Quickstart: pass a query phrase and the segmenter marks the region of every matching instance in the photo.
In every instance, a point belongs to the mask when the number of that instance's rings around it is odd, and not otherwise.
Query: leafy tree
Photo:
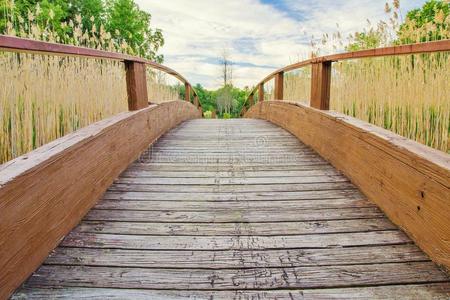
[[[120,39],[137,55],[160,62],[163,62],[163,56],[156,54],[160,47],[164,45],[164,38],[160,29],[152,30],[150,26],[151,15],[145,12],[140,10],[133,0],[112,0],[109,4],[107,30],[112,33],[113,37]]]
[[[30,37],[41,40],[93,47],[113,51],[120,51],[139,56],[159,62],[163,62],[163,56],[156,54],[165,42],[161,30],[157,29],[153,30],[150,27],[151,15],[139,9],[133,0],[0,0],[0,34],[7,34],[24,37]]]
[[[107,18],[106,13],[106,9],[105,4],[103,0],[69,0],[69,19],[74,19],[78,15],[82,17],[83,28],[91,29],[94,24],[98,30],[101,25],[105,23]]]
[[[407,13],[407,17],[405,23],[401,25],[398,34],[399,39],[396,43],[404,44],[437,40],[446,39],[450,38],[450,1],[434,0],[430,0],[423,5],[422,8],[414,9]]]

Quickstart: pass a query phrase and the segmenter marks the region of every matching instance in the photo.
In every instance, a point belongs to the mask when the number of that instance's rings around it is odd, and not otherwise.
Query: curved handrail
[[[109,59],[122,61],[126,63],[135,63],[147,65],[153,68],[164,72],[176,78],[185,84],[186,90],[191,91],[191,90],[198,103],[198,95],[189,82],[181,74],[170,68],[152,61],[142,58],[121,53],[88,48],[69,45],[46,42],[4,35],[0,35],[0,49],[15,52],[24,52],[44,54],[50,54],[72,56],[78,56],[90,58]]]
[[[257,90],[260,96],[258,100],[261,101],[261,96],[264,92],[264,84],[269,81],[275,78],[275,95],[277,100],[283,100],[283,76],[285,72],[295,70],[310,65],[314,67],[312,71],[311,90],[311,106],[320,109],[329,109],[329,93],[331,81],[331,66],[332,62],[336,62],[344,60],[385,56],[415,54],[435,52],[450,51],[450,40],[437,41],[380,48],[335,54],[310,59],[289,65],[274,71],[257,84],[250,94],[243,106],[243,111],[248,101],[252,101]],[[251,102],[250,105],[255,104]]]

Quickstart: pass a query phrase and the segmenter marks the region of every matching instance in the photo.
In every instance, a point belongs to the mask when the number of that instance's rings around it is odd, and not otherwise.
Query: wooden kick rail
[[[387,56],[425,53],[450,51],[450,40],[439,41],[431,42],[397,46],[366,50],[337,54],[314,58],[297,63],[289,65],[273,72],[256,85],[256,88],[252,90],[247,101],[250,106],[256,104],[252,102],[257,90],[258,92],[258,101],[264,101],[264,84],[275,78],[274,90],[275,100],[284,100],[283,90],[284,86],[283,81],[283,77],[286,72],[302,68],[310,65],[312,66],[311,85],[311,93],[310,106],[322,110],[328,110],[330,106],[331,74],[332,70],[332,63],[344,60],[365,58]]]
[[[148,94],[146,80],[146,68],[147,66],[164,72],[180,80],[185,86],[187,96],[185,100],[190,102],[190,96],[191,90],[194,98],[199,96],[188,81],[180,74],[172,69],[149,60],[120,53],[110,52],[94,49],[32,40],[2,35],[0,35],[0,49],[13,52],[45,54],[69,56],[77,56],[100,59],[109,59],[123,61],[126,68],[126,74],[129,111],[139,110],[148,107]],[[196,105],[201,111],[201,105],[198,101]]]

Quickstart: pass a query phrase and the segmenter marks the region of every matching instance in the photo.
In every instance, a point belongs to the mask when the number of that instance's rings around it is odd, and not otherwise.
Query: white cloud
[[[353,32],[366,26],[366,19],[377,20],[384,17],[384,0],[272,0],[283,1],[285,10],[280,10],[272,5],[263,4],[257,0],[232,0],[222,1],[200,0],[135,0],[141,8],[152,14],[152,27],[162,28],[166,43],[161,52],[165,55],[165,64],[183,74],[192,84],[199,83],[209,88],[215,88],[220,85],[218,59],[224,48],[228,49],[234,62],[234,84],[241,87],[255,84],[273,70],[308,56],[310,35],[318,37],[324,33],[336,31],[336,23],[339,23],[341,31],[345,33]],[[419,0],[408,1],[405,7],[409,8],[420,5],[425,1]]]

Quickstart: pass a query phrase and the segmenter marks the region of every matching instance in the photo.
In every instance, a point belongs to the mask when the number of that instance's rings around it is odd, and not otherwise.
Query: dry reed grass
[[[26,153],[36,148],[85,126],[127,110],[126,76],[123,62],[86,58],[0,52],[0,83],[3,88],[0,92],[0,164]],[[6,34],[8,35],[52,42],[60,42],[92,48],[133,54],[130,47],[124,42],[114,40],[104,27],[83,29],[81,16],[60,25],[74,34],[59,36],[47,22],[37,23],[36,18],[41,12],[38,5],[34,11],[29,12],[28,22],[7,12]],[[156,103],[179,99],[179,88],[167,85],[165,78],[159,71],[148,69],[149,100]]]
[[[331,95],[331,109],[332,109],[387,129],[405,137],[445,152],[450,152],[450,61],[448,53],[427,54],[363,59],[333,63]],[[311,77],[310,73],[311,67],[307,69],[293,74],[288,73],[285,79],[285,87],[284,91],[286,100],[298,101],[309,105]]]
[[[285,73],[284,78],[284,99],[286,100],[303,103],[304,104],[309,105],[310,100],[311,88],[311,65],[303,68]]]
[[[179,81],[174,82],[173,78],[169,77],[166,73],[160,71],[147,68],[147,86],[149,97],[149,102],[157,104],[170,101],[177,100],[181,100],[180,94],[180,90],[181,86]]]
[[[127,97],[124,65],[116,61],[112,61],[72,57],[9,53],[0,53],[0,63],[1,67],[0,84],[2,88],[0,92],[0,164],[26,153],[40,146],[85,126],[123,111],[127,111]]]
[[[354,61],[346,61],[333,64],[331,96],[331,105],[332,109],[371,123],[444,152],[449,152],[450,112],[450,60],[447,52],[430,54],[365,59]]]
[[[58,138],[95,122],[127,110],[126,74],[123,63],[118,61],[75,57],[67,57],[18,53],[2,52],[0,56],[0,83],[3,88],[0,92],[0,164],[10,160]],[[179,99],[179,86],[168,85],[166,76],[161,72],[148,68],[147,82],[149,94],[149,100],[154,103],[159,103]]]

